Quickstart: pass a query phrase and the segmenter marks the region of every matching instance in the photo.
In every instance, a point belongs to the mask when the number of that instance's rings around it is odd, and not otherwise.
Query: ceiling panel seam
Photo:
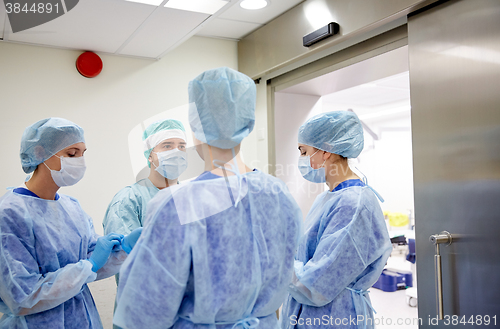
[[[232,19],[224,18],[220,17],[218,19],[220,20],[224,20],[233,22],[237,22],[253,24],[261,26],[262,26],[266,25],[261,23],[251,21],[247,21]]]
[[[65,15],[67,12],[67,8],[65,2],[65,0],[61,0],[61,2],[64,13]]]
[[[209,16],[202,22],[198,25],[182,38],[175,43],[171,46],[169,47],[157,57],[155,59],[159,60],[169,52],[176,48],[177,47],[196,34],[207,22],[208,21],[210,21],[213,16]]]
[[[82,49],[77,49],[70,47],[60,46],[41,44],[31,43],[29,42],[5,40],[7,42],[12,44],[16,44],[20,45],[38,47],[56,49],[68,50],[71,51],[79,51]],[[158,59],[150,57],[137,55],[123,54],[116,54],[112,52],[104,51],[95,51],[96,53],[101,54],[117,56],[128,58],[132,58],[144,60],[153,61],[157,60]]]
[[[155,59],[159,60],[168,53],[193,36],[199,31],[203,28],[203,26],[214,19],[218,17],[231,7],[240,0],[229,0],[227,4],[217,12],[214,14],[210,16],[197,26],[177,42],[175,44],[168,48]]]
[[[222,40],[235,41],[237,42],[241,40],[242,39],[228,37],[218,36],[206,34],[196,34],[196,36],[206,38],[218,39]]]
[[[4,41],[8,41],[8,29],[7,31],[8,25],[8,16],[6,12],[5,11],[5,16],[2,36],[2,40]]]
[[[169,0],[165,0],[158,6],[157,6],[135,30],[123,43],[114,53],[115,54],[119,54],[131,41],[140,31],[154,14],[157,10],[165,5]]]

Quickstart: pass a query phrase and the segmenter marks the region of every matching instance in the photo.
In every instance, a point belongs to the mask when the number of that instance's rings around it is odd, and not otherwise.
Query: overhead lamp
[[[244,9],[250,10],[254,10],[261,9],[267,6],[268,4],[268,0],[244,0],[240,2],[240,6]]]
[[[168,0],[164,6],[164,7],[168,8],[201,13],[210,15],[214,14],[228,4],[229,0]],[[165,0],[125,0],[127,1],[157,6],[161,5]]]
[[[197,12],[212,15],[214,14],[227,5],[229,0],[169,0],[164,7],[194,12]]]
[[[140,3],[149,5],[158,6],[164,1],[162,0],[127,0],[125,1]]]

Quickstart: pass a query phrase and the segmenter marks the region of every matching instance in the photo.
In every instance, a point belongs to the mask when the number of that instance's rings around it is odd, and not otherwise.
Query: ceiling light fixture
[[[221,9],[228,4],[228,0],[169,0],[164,7],[175,9],[183,10],[202,13],[212,15],[219,11]]]
[[[254,10],[261,9],[267,6],[268,4],[268,0],[244,0],[240,2],[240,6],[245,9],[250,10]]]
[[[158,6],[164,1],[162,0],[127,0],[125,1],[140,3],[150,5]]]

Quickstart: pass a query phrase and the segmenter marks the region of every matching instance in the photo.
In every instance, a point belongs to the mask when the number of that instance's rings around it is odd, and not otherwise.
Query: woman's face
[[[45,161],[45,163],[50,169],[58,171],[61,170],[61,160],[57,157],[82,157],[86,151],[86,147],[85,143],[81,142],[82,143],[77,143],[70,146],[58,152],[53,156]]]
[[[324,157],[327,152],[319,150],[311,146],[306,145],[298,143],[298,148],[300,152],[300,156],[311,156],[310,162],[311,166],[313,169],[317,169],[321,167],[325,161],[326,160]]]
[[[151,152],[149,159],[149,161],[154,163],[157,167],[158,165],[158,158],[156,153],[159,153],[176,149],[186,152],[186,143],[183,139],[177,138],[171,138],[163,141],[153,148],[153,152]]]

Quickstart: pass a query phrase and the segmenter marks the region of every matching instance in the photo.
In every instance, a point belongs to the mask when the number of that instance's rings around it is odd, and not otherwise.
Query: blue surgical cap
[[[298,138],[299,143],[311,146],[321,150],[340,155],[347,158],[355,158],[359,156],[364,146],[364,140],[362,124],[357,116],[354,112],[346,111],[332,111],[334,112],[323,113],[315,116],[306,121],[299,129]]]
[[[239,145],[244,138],[253,130],[255,119],[256,88],[253,80],[244,74],[226,67],[222,67],[204,72],[189,83],[188,91],[190,104],[189,117],[191,127],[197,139],[212,146],[224,149],[229,149]]]
[[[48,118],[39,121],[26,128],[22,136],[20,152],[22,167],[25,173],[30,173],[34,171],[38,165],[44,162],[58,152],[76,143],[85,142],[83,129],[74,123],[68,120],[60,118]]]
[[[181,121],[173,119],[167,119],[165,120],[157,121],[149,125],[143,133],[142,139],[144,144],[144,155],[148,161],[148,166],[151,167],[151,165],[149,161],[149,157],[154,148],[164,140],[174,138],[178,138],[183,140],[187,143],[184,126]]]

